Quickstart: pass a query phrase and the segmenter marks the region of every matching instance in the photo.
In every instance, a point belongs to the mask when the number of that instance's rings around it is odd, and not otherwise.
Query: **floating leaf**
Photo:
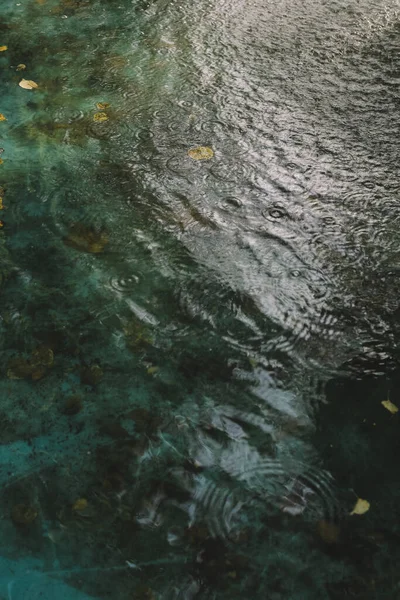
[[[0,46],[0,52],[6,51],[8,48],[8,46],[4,45],[2,46]]]
[[[88,505],[88,501],[84,498],[80,498],[75,501],[72,507],[73,510],[78,512],[82,511],[86,509]]]
[[[389,400],[385,400],[387,401],[382,401],[381,403],[387,410],[393,414],[396,414],[399,410],[399,408]]]
[[[30,90],[35,89],[39,87],[38,84],[31,80],[22,79],[19,83],[19,86],[24,89]]]
[[[94,122],[103,122],[107,121],[109,117],[108,116],[105,112],[99,112],[94,114],[93,119]]]
[[[21,71],[26,69],[26,65],[22,63],[21,63],[17,65],[16,69],[17,71]]]
[[[153,375],[159,371],[159,367],[155,366],[150,366],[147,370],[147,374],[152,375]]]
[[[197,160],[206,160],[211,159],[214,155],[214,153],[211,147],[201,146],[199,146],[199,147],[188,150],[188,154],[192,159]]]
[[[0,114],[0,121],[5,121],[7,120],[5,116],[1,113]]]
[[[368,511],[370,507],[370,503],[366,500],[364,500],[360,498],[358,498],[356,503],[350,515],[360,515],[364,514]]]
[[[98,102],[96,105],[97,108],[101,111],[103,111],[109,108],[110,107],[110,103],[106,102]]]

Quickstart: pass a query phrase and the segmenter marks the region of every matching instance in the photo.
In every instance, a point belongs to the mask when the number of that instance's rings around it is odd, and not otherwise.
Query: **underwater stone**
[[[69,398],[66,401],[64,405],[62,410],[63,414],[70,416],[76,415],[77,414],[82,410],[83,406],[83,402],[81,397],[77,395],[74,395]]]
[[[84,367],[81,371],[81,382],[86,385],[95,386],[100,382],[103,377],[103,371],[100,366],[95,364],[87,367]]]

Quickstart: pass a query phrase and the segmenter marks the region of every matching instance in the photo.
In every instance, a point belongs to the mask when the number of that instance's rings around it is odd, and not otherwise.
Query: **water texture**
[[[200,0],[194,4],[178,0],[1,0],[0,11],[0,189],[1,370],[0,387],[0,597],[10,600],[103,600],[215,600],[222,599],[315,600],[400,598],[400,484],[397,461],[399,450],[399,293],[400,257],[399,164],[400,2],[364,0]],[[350,514],[359,499],[365,500],[363,514]]]

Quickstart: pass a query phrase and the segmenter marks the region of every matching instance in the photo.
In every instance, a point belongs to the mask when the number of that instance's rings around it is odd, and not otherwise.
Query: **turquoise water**
[[[1,259],[0,502],[0,597],[10,600],[59,599],[178,600],[231,598],[281,600],[399,598],[399,415],[387,409],[399,406],[399,204],[398,129],[400,14],[397,2],[297,0],[293,2],[201,0],[197,3],[129,0],[1,0],[0,13],[0,61],[1,209],[0,250]],[[365,500],[363,514],[351,514],[358,499]],[[206,158],[197,161],[200,146]]]

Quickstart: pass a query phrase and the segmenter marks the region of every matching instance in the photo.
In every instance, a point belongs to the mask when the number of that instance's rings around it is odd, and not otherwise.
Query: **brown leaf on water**
[[[393,414],[396,414],[399,410],[399,408],[388,399],[389,400],[383,401],[381,403],[387,410]]]
[[[16,70],[17,71],[21,71],[26,69],[26,65],[22,63],[21,63],[17,65]]]
[[[366,513],[370,508],[370,503],[366,500],[364,500],[360,498],[358,498],[356,503],[350,515],[362,515]]]
[[[0,52],[6,51],[8,48],[9,47],[5,45],[1,45],[3,46],[0,46]]]
[[[29,90],[36,89],[39,87],[37,83],[31,80],[22,79],[19,83],[19,85],[21,88]]]
[[[99,123],[107,121],[109,119],[108,115],[104,112],[97,112],[99,113],[95,113],[93,117],[93,121]]]
[[[198,146],[200,147],[193,148],[188,151],[188,155],[193,159],[196,160],[207,160],[211,159],[214,155],[214,153],[211,147],[202,146]]]
[[[1,113],[0,114],[0,123],[1,121],[5,121],[7,120],[5,116]]]
[[[103,111],[109,108],[110,108],[110,103],[106,102],[98,102],[96,105],[97,109],[101,111]]]

